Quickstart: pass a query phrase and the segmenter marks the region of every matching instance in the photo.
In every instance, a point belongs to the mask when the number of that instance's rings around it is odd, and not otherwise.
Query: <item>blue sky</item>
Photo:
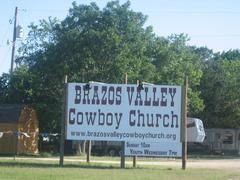
[[[230,49],[235,49],[240,48],[240,25],[239,21],[240,17],[240,0],[130,0],[131,4],[131,8],[135,11],[139,11],[148,16],[148,19],[146,25],[152,25],[155,33],[160,36],[167,36],[173,34],[185,33],[189,35],[191,39],[188,44],[199,46],[206,46],[215,52],[222,51],[226,51]],[[8,72],[10,68],[11,48],[13,25],[8,22],[11,18],[13,21],[15,7],[19,7],[18,18],[18,24],[22,25],[24,29],[24,37],[26,37],[28,31],[27,26],[32,22],[36,23],[41,19],[47,19],[49,16],[56,17],[61,20],[66,17],[68,10],[71,6],[72,0],[8,0],[0,0],[0,75],[4,72]],[[108,0],[95,0],[95,1],[101,8],[105,6]],[[88,4],[94,0],[76,0],[77,4]],[[127,1],[125,0],[120,0],[121,4]],[[9,41],[10,45],[7,45],[7,41]],[[20,43],[18,39],[17,45]]]

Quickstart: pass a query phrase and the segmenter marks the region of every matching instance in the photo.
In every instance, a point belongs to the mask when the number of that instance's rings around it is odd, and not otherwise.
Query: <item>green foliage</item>
[[[152,55],[153,63],[157,69],[157,78],[156,82],[159,84],[183,85],[184,77],[188,75],[189,81],[189,91],[188,95],[190,99],[189,102],[189,116],[196,116],[204,108],[203,102],[199,95],[198,87],[202,76],[201,64],[199,58],[195,52],[193,51],[191,47],[187,45],[188,37],[183,34],[178,35],[171,35],[168,39],[162,38],[157,38],[155,45],[151,54]]]
[[[59,121],[61,112],[63,81],[64,75],[68,75],[70,82],[87,82],[92,80],[113,83],[123,83],[124,75],[126,72],[129,78],[129,82],[136,83],[137,79],[149,81],[154,79],[155,66],[151,63],[151,59],[147,55],[147,49],[154,36],[150,27],[142,28],[147,18],[141,13],[133,12],[130,8],[130,2],[120,5],[118,1],[114,1],[108,3],[104,9],[100,10],[98,6],[94,3],[87,5],[78,5],[74,2],[72,7],[69,11],[69,15],[61,22],[50,18],[46,21],[40,21],[39,25],[32,25],[27,39],[20,49],[21,55],[18,59],[17,63],[26,65],[29,69],[28,73],[30,77],[29,82],[31,86],[31,103],[37,108],[40,119],[40,127],[41,131],[58,130],[60,125]],[[19,84],[19,88],[24,91],[27,89]],[[25,100],[25,97],[17,97],[17,99]]]
[[[8,86],[10,78],[9,74],[4,73],[0,78],[0,103],[2,103],[2,104],[7,102],[8,93],[9,85]]]
[[[215,60],[231,60],[229,61],[236,60],[240,60],[240,49],[236,49],[234,50],[230,50],[225,52],[224,50],[221,54],[220,52],[215,54],[214,59]]]
[[[210,61],[206,63],[204,70],[204,75],[201,84],[202,93],[205,104],[205,108],[203,113],[203,117],[206,121],[206,126],[209,127],[235,128],[240,128],[240,96],[239,92],[240,86],[240,61],[218,60],[219,61]]]
[[[1,95],[0,93],[1,99],[1,103],[11,103],[13,104],[18,103],[22,104],[21,103],[25,104],[26,103],[31,103],[31,99],[33,94],[31,86],[31,81],[27,66],[25,65],[23,65],[19,67],[10,75],[8,74],[3,74],[1,78],[0,79],[0,83]]]
[[[130,1],[122,4],[117,1],[108,2],[105,8],[101,9],[94,3],[87,5],[78,5],[74,2],[69,10],[69,14],[64,20],[60,21],[55,18],[40,21],[38,25],[31,23],[28,37],[19,49],[19,56],[16,60],[18,67],[13,74],[3,74],[0,78],[0,103],[25,103],[30,104],[37,108],[40,124],[40,130],[44,132],[51,131],[59,131],[63,90],[63,78],[67,74],[69,82],[80,82],[97,81],[109,83],[123,83],[124,74],[128,74],[128,83],[135,83],[139,80],[158,84],[183,85],[184,77],[188,75],[189,83],[188,95],[189,99],[189,116],[202,118],[208,127],[239,127],[239,119],[240,115],[239,108],[239,66],[240,55],[239,50],[231,50],[226,52],[213,54],[212,50],[205,47],[196,47],[188,45],[189,36],[183,34],[173,35],[166,38],[156,36],[153,32],[151,27],[144,27],[147,17],[139,12],[135,12],[130,9]]]

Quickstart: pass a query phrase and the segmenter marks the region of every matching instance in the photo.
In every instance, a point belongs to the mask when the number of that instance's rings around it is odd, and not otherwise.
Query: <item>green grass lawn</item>
[[[173,168],[161,166],[142,166],[137,168],[133,168],[130,166],[125,169],[120,169],[119,165],[97,164],[92,163],[88,164],[87,163],[71,162],[66,162],[63,168],[58,167],[58,162],[54,161],[48,162],[50,161],[26,160],[12,160],[0,160],[0,180],[32,180],[36,179],[49,180],[72,180],[77,179],[86,180],[84,179],[91,180],[143,180],[168,179],[171,180],[177,179],[178,180],[184,179],[182,180],[192,179],[196,180],[209,179],[223,180],[230,179],[240,179],[240,173],[239,171],[203,169],[189,169],[183,170],[180,168]]]

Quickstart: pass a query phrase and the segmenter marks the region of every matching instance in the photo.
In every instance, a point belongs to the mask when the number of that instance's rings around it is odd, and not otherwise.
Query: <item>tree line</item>
[[[238,49],[215,53],[206,47],[188,46],[189,37],[185,34],[173,34],[167,37],[162,37],[155,34],[151,26],[144,27],[147,17],[140,12],[131,11],[130,2],[122,4],[117,1],[108,2],[102,10],[94,3],[87,5],[73,3],[66,18],[61,21],[56,18],[50,18],[46,20],[42,20],[38,23],[29,25],[30,30],[27,38],[20,46],[16,60],[17,67],[12,74],[6,72],[0,76],[0,104],[13,104],[20,103],[32,105],[37,109],[41,132],[59,132],[60,128],[61,111],[63,88],[63,77],[68,74],[68,82],[80,82],[97,81],[109,83],[123,83],[124,75],[128,73],[128,83],[135,83],[139,80],[156,84],[169,85],[183,85],[184,77],[188,75],[189,81],[188,97],[189,96],[188,116],[202,119],[206,128],[240,128],[240,50]]]

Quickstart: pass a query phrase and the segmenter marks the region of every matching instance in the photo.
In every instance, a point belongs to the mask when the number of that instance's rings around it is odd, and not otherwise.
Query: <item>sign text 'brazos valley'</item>
[[[83,84],[74,86],[74,93],[73,104],[80,107],[83,106],[88,106],[89,111],[80,111],[75,108],[69,108],[68,117],[69,124],[81,125],[85,124],[91,126],[114,126],[116,130],[120,127],[123,120],[123,112],[108,112],[104,111],[103,107],[106,106],[117,107],[128,106],[128,116],[127,118],[129,126],[134,127],[146,127],[179,128],[179,118],[177,114],[176,115],[172,109],[169,113],[159,113],[143,112],[143,107],[148,107],[159,108],[159,112],[162,109],[167,107],[174,108],[176,101],[175,94],[176,96],[177,90],[175,87],[167,86],[147,86],[140,90],[137,85],[114,86],[108,85],[100,85],[102,86],[95,85],[90,89],[86,89]],[[91,106],[97,107],[97,110],[91,111]]]

